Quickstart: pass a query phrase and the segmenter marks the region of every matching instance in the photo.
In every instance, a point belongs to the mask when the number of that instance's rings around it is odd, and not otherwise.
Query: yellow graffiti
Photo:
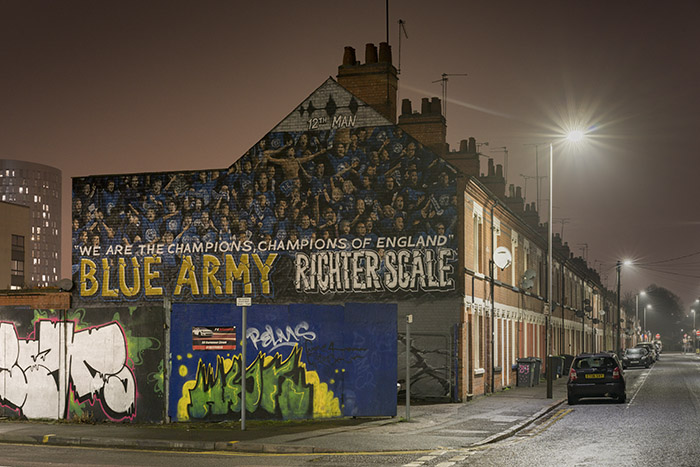
[[[301,348],[296,346],[284,361],[279,353],[269,356],[260,352],[255,360],[246,370],[247,389],[246,400],[246,411],[252,413],[259,412],[285,419],[298,418],[325,418],[341,416],[340,401],[329,388],[328,384],[321,382],[317,372],[308,370],[301,360]],[[235,355],[229,359],[218,356],[216,367],[199,361],[195,378],[183,384],[182,395],[177,404],[177,420],[204,419],[220,417],[240,412],[241,402],[241,384],[240,355]]]

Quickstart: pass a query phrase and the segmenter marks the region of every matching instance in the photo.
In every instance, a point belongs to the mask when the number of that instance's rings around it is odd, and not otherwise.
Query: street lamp
[[[553,398],[553,377],[551,365],[551,348],[552,340],[550,336],[553,299],[552,294],[553,262],[553,255],[552,244],[553,232],[552,233],[553,224],[553,142],[550,142],[549,167],[549,195],[548,218],[548,240],[547,238],[548,247],[547,292],[548,312],[546,318],[545,346],[547,355],[546,369],[547,389],[547,398]],[[581,141],[584,136],[584,132],[579,130],[573,130],[566,134],[565,139],[573,143]]]
[[[694,309],[691,309],[691,311],[693,315],[693,353],[695,353],[696,349],[696,314]]]
[[[646,296],[646,292],[645,291],[641,291],[635,296],[636,306],[636,316],[635,331],[638,327],[639,323],[639,299],[640,295],[642,296]],[[638,332],[635,332],[635,337],[637,337]]]
[[[617,282],[617,316],[615,322],[617,329],[615,332],[615,345],[616,353],[619,357],[621,355],[620,340],[621,320],[620,322],[621,314],[621,305],[620,301],[621,285],[621,268],[623,264],[628,265],[632,263],[629,261],[624,261],[624,263],[619,260],[616,262]]]
[[[652,305],[648,303],[644,309],[644,317],[643,315],[644,320],[643,327],[644,327],[643,331],[646,337],[647,332],[646,325],[646,310],[648,309],[652,309]]]

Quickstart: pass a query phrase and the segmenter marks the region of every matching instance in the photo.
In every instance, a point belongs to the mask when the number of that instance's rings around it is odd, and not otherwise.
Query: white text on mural
[[[436,249],[392,250],[327,251],[309,254],[297,253],[295,263],[296,268],[295,285],[297,291],[305,293],[364,292],[392,291],[430,291],[454,289],[453,268],[452,263],[456,256],[455,250],[447,248]]]
[[[287,325],[285,330],[278,328],[273,329],[270,325],[266,325],[263,332],[254,327],[247,328],[247,337],[252,343],[256,350],[260,350],[260,346],[269,352],[284,346],[293,347],[303,341],[314,341],[317,336],[313,331],[309,331],[309,325],[306,321],[302,321],[293,328]]]

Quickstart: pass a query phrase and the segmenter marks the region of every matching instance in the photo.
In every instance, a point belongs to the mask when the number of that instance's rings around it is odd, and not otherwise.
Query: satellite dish
[[[497,247],[494,253],[494,264],[502,270],[511,265],[512,263],[512,256],[510,252],[507,247]]]
[[[523,280],[521,284],[521,288],[527,290],[531,289],[534,285],[534,282],[530,279],[525,279],[527,280]]]
[[[65,278],[58,281],[57,286],[58,287],[60,291],[71,291],[74,285],[73,281],[71,279]]]
[[[535,278],[536,274],[534,270],[530,269],[528,269],[524,272],[523,277],[523,279],[527,280],[531,280]]]

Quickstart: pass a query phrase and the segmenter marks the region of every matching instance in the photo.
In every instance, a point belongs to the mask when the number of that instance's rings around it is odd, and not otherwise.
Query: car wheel
[[[646,363],[645,368],[649,369],[647,368],[650,368],[650,366],[651,365],[647,364]]]
[[[578,401],[578,399],[576,397],[568,395],[568,404],[571,405],[575,405]]]
[[[618,403],[623,404],[626,402],[626,393],[622,393],[624,394],[618,395]]]

